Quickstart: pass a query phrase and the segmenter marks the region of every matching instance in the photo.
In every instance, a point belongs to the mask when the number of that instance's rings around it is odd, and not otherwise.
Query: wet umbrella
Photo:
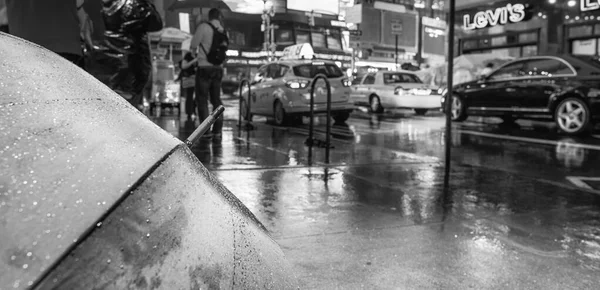
[[[169,8],[169,10],[185,9],[196,8],[215,8],[220,9],[226,11],[231,11],[230,7],[223,1],[219,0],[178,0],[172,4]]]
[[[280,248],[269,236],[265,229],[240,201],[217,181],[183,143],[159,128],[127,102],[93,77],[59,56],[36,45],[0,32],[0,218],[0,284],[2,288],[21,289],[127,289],[131,288],[194,289],[204,288],[277,289],[296,288],[295,280]]]

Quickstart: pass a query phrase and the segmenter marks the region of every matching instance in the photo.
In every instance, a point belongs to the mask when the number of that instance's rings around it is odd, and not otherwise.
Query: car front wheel
[[[286,124],[287,118],[285,110],[282,104],[279,100],[275,102],[274,109],[274,121],[276,125],[281,126]]]
[[[459,122],[464,121],[468,117],[466,113],[465,106],[464,102],[463,101],[459,96],[455,95],[452,96],[451,111],[451,120],[454,121]]]
[[[560,130],[570,135],[577,135],[586,132],[590,126],[590,111],[586,103],[577,98],[567,98],[561,102],[556,108],[555,113],[555,121]]]

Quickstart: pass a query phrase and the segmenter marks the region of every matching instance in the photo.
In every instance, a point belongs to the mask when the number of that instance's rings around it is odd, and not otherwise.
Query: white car
[[[441,94],[440,90],[425,84],[413,73],[409,71],[381,71],[374,73],[369,73],[361,78],[355,80],[352,86],[351,95],[351,101],[358,106],[369,106],[371,112],[382,113],[385,108],[393,108],[414,109],[417,115],[424,115],[428,110],[440,108]]]

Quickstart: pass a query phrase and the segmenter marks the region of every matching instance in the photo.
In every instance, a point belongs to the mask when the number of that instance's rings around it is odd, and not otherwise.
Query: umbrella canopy
[[[223,1],[219,0],[178,0],[172,4],[169,8],[171,11],[179,9],[200,8],[216,8],[227,11],[231,11],[230,7]]]
[[[168,42],[181,43],[187,40],[192,38],[192,35],[186,32],[176,28],[172,27],[167,27],[158,32],[150,33],[149,35],[152,40],[164,42]]]
[[[90,75],[65,59],[46,49],[8,34],[0,33],[0,81],[0,145],[0,288],[23,289],[120,289],[143,288],[182,289],[195,288],[284,289],[297,288],[290,265],[285,261],[283,253],[261,224],[238,199],[213,177],[184,144],[160,128],[121,97]]]

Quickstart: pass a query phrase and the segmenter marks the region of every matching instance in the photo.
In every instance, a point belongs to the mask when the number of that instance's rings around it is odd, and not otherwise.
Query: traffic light
[[[309,15],[308,17],[307,15],[307,18],[309,26],[315,26],[314,16],[313,15]]]

